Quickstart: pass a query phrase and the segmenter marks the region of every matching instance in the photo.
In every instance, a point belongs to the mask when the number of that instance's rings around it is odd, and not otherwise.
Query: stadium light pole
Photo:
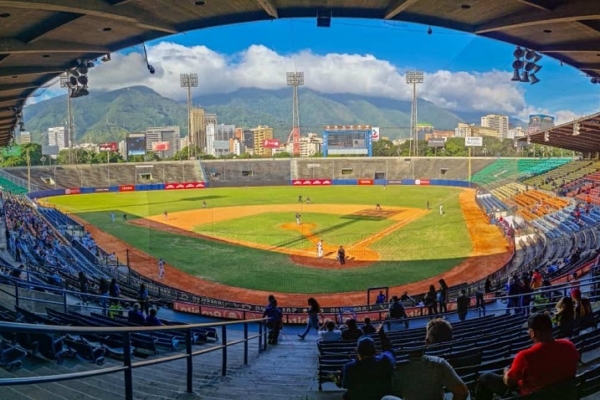
[[[191,73],[189,74],[180,74],[180,86],[183,88],[187,88],[187,95],[188,117],[188,161],[190,158],[190,149],[192,144],[191,125],[192,125],[191,120],[192,106],[191,87],[198,87],[198,73]]]
[[[69,163],[73,165],[73,154],[74,134],[74,130],[73,115],[71,95],[71,89],[69,85],[69,77],[65,72],[60,78],[60,86],[67,89],[67,128],[69,132]]]
[[[293,91],[293,106],[292,125],[293,125],[291,134],[293,142],[293,157],[300,156],[300,133],[299,110],[299,106],[298,87],[304,85],[304,72],[286,72],[286,81],[287,85],[292,87]]]
[[[412,84],[412,88],[411,119],[411,139],[409,151],[409,156],[418,157],[418,150],[417,113],[417,84],[420,84],[424,82],[424,75],[423,71],[417,70],[411,70],[406,73],[406,84]],[[412,164],[413,180],[415,177],[415,169],[414,165],[416,160],[413,160]]]

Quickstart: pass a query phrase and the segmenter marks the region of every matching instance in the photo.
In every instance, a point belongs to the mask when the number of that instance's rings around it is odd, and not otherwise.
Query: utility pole
[[[304,85],[304,72],[286,72],[286,81],[287,85],[292,87],[293,91],[293,101],[292,124],[292,132],[293,148],[292,157],[300,157],[300,133],[299,110],[299,106],[298,87]]]

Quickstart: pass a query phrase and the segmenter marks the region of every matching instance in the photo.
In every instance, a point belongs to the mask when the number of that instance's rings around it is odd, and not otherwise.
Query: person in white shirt
[[[325,329],[318,332],[319,336],[319,341],[325,342],[340,341],[341,339],[341,331],[337,329],[335,323],[328,319],[324,325]]]
[[[161,258],[158,263],[158,277],[159,279],[163,279],[165,274],[164,265],[165,263],[163,259]]]
[[[317,254],[318,258],[322,258],[324,254],[323,249],[323,243],[321,239],[319,239],[317,243]]]

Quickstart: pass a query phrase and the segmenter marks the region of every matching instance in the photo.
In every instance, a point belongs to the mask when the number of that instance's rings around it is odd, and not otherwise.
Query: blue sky
[[[314,19],[289,19],[211,28],[173,36],[148,43],[150,62],[159,70],[155,76],[148,76],[141,58],[141,45],[114,55],[111,64],[100,65],[90,73],[91,88],[112,89],[133,84],[144,84],[169,97],[180,99],[185,95],[173,81],[182,72],[198,72],[201,82],[197,92],[205,94],[233,91],[243,87],[274,89],[285,87],[285,72],[294,68],[305,71],[308,88],[325,92],[350,93],[407,99],[410,92],[402,76],[408,68],[422,69],[426,74],[426,83],[419,88],[419,96],[450,109],[469,111],[493,111],[523,118],[530,113],[549,112],[564,120],[586,113],[595,112],[600,104],[600,88],[593,84],[580,72],[546,56],[539,63],[543,68],[537,75],[542,81],[535,85],[510,82],[513,45],[434,27],[431,35],[427,34],[427,26],[404,23],[350,19],[334,19],[330,29],[316,28]],[[120,69],[128,79],[114,79]]]

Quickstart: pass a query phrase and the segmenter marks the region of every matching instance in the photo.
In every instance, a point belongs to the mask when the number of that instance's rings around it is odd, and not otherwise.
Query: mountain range
[[[145,86],[134,86],[111,91],[93,92],[88,96],[72,100],[74,115],[76,138],[78,142],[101,142],[123,140],[129,132],[143,131],[150,126],[160,126],[179,125],[183,136],[187,135],[187,105],[165,97]],[[300,122],[302,132],[320,132],[325,125],[351,125],[368,124],[381,127],[381,135],[393,139],[409,136],[411,102],[392,99],[345,94],[326,94],[302,88],[299,92]],[[203,108],[209,113],[217,113],[218,123],[231,124],[242,127],[254,127],[258,125],[268,125],[274,127],[276,137],[285,139],[291,130],[292,116],[292,91],[287,89],[277,90],[241,89],[232,93],[201,96],[193,98],[194,105]],[[67,100],[65,95],[46,100],[26,107],[24,111],[26,130],[31,131],[34,139],[40,142],[48,128],[63,125],[67,119]],[[454,129],[458,122],[480,123],[479,117],[487,113],[457,113],[440,107],[429,101],[418,99],[419,122],[432,124],[436,129],[447,130]],[[510,121],[525,126],[521,120]]]

